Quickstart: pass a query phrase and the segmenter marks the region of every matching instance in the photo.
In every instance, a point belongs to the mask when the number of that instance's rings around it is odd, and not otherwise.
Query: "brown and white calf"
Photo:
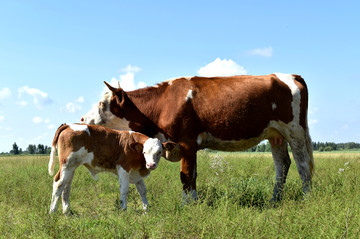
[[[267,138],[271,143],[276,175],[276,182],[272,199],[275,201],[281,199],[282,190],[290,167],[290,160],[287,145],[290,145],[299,174],[302,180],[304,193],[309,191],[314,168],[314,164],[311,140],[307,121],[308,99],[308,91],[306,83],[300,75],[276,73],[271,75],[257,76],[245,75],[241,76],[219,77],[185,77],[169,80],[154,86],[128,92],[108,86],[110,91],[105,93],[99,104],[82,117],[82,123],[97,124],[119,129],[131,129],[145,134],[151,137],[157,136],[161,139],[170,139],[178,144],[180,153],[177,159],[181,161],[181,169],[180,176],[182,183],[185,197],[190,196],[196,199],[196,179],[197,175],[196,156],[197,150],[205,148],[227,151],[241,151],[256,145]]]
[[[71,185],[75,171],[78,166],[83,165],[88,169],[93,177],[97,179],[96,174],[102,172],[110,172],[118,175],[120,185],[121,207],[127,209],[127,196],[130,183],[135,184],[142,201],[144,210],[146,210],[149,204],[146,195],[146,189],[143,178],[149,175],[151,171],[157,168],[163,149],[170,150],[176,145],[171,142],[162,143],[157,139],[150,138],[140,133],[129,131],[118,131],[95,125],[77,124],[63,124],[57,129],[52,145],[52,149],[49,164],[49,174],[53,176],[55,163],[54,159],[57,146],[60,166],[58,173],[54,176],[53,191],[50,209],[50,213],[54,213],[57,209],[60,196],[62,196],[63,212],[67,214],[70,210],[69,198]]]

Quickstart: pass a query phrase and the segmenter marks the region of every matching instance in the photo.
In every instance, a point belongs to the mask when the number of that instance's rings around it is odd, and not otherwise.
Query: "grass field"
[[[125,212],[118,209],[119,200],[118,179],[110,174],[99,174],[99,181],[94,181],[84,166],[76,171],[70,199],[75,215],[70,217],[62,216],[62,208],[53,216],[48,215],[53,180],[47,173],[48,156],[0,157],[0,238],[360,238],[360,153],[315,153],[316,175],[313,181],[313,189],[310,197],[302,198],[300,179],[293,160],[290,170],[283,201],[275,206],[268,203],[272,195],[275,174],[271,153],[211,153],[201,150],[198,154],[198,192],[199,200],[195,203],[183,206],[181,199],[182,188],[179,175],[180,163],[171,163],[162,159],[159,166],[145,181],[148,191],[148,199],[152,207],[145,215],[142,210],[142,204],[134,186],[131,186],[128,201],[128,210]]]

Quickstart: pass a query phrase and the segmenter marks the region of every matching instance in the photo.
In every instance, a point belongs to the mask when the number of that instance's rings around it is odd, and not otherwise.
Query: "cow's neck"
[[[159,101],[162,94],[165,90],[166,87],[163,85],[161,85],[157,87],[150,87],[129,92],[126,92],[131,101],[132,101],[141,112],[143,114],[156,125],[158,125],[158,124],[160,113]]]

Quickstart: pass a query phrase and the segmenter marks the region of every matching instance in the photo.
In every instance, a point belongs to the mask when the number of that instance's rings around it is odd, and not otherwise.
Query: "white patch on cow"
[[[81,165],[86,164],[88,170],[90,174],[93,178],[94,180],[98,180],[97,174],[103,172],[109,172],[117,175],[116,170],[112,169],[108,169],[101,167],[94,166],[93,167],[92,162],[94,159],[94,153],[92,152],[88,152],[88,151],[85,147],[81,147],[78,151],[70,153],[68,157],[68,163],[66,164],[73,164],[78,166]]]
[[[190,101],[188,100],[193,99],[193,97],[192,90],[189,90],[185,98],[186,101]]]
[[[130,131],[132,130],[128,131],[130,135],[133,133],[134,133],[134,131]]]
[[[278,106],[274,103],[272,103],[272,110],[274,111],[277,107]]]
[[[83,131],[87,132],[90,137],[90,132],[88,127],[87,126],[87,125],[71,124],[69,124],[70,128],[74,131]]]
[[[89,153],[87,149],[83,145],[78,151],[70,153],[68,157],[68,161],[66,165],[74,165],[78,166],[85,163],[91,164],[91,162],[94,158],[94,153],[92,152]]]
[[[183,77],[171,78],[163,82],[167,82],[169,84],[167,85],[172,85],[174,81],[178,80],[179,79],[183,79],[190,80],[194,77],[192,76],[187,76]]]
[[[180,78],[172,78],[165,81],[166,82],[168,83],[168,85],[172,85],[172,83],[176,80]]]
[[[143,147],[143,151],[146,163],[146,167],[149,169],[156,169],[157,166],[159,161],[162,154],[162,145],[159,139],[150,138],[146,140]]]
[[[287,84],[291,91],[293,97],[293,101],[291,102],[293,113],[294,118],[293,120],[295,124],[292,126],[299,125],[300,119],[300,109],[301,97],[300,90],[295,83],[295,79],[293,75],[290,74],[276,73],[275,74],[280,80],[286,84]]]
[[[104,95],[97,105],[94,105],[92,109],[82,117],[82,123],[89,124],[106,126],[112,129],[121,130],[130,130],[129,124],[130,122],[124,118],[122,119],[113,114],[110,110],[110,102],[112,94],[111,92],[108,92],[104,94]]]

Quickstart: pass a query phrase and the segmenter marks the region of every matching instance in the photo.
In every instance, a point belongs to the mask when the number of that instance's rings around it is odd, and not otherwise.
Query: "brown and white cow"
[[[72,124],[69,125],[63,124],[56,131],[52,145],[52,149],[49,164],[49,174],[53,176],[55,163],[54,158],[57,146],[60,165],[60,169],[54,178],[52,198],[50,209],[50,213],[54,213],[57,209],[60,195],[62,195],[63,212],[66,213],[70,212],[70,207],[69,198],[71,185],[75,171],[78,166],[83,165],[88,169],[93,177],[97,179],[96,174],[102,172],[110,172],[118,175],[120,185],[121,207],[127,209],[127,196],[130,183],[135,184],[142,201],[144,210],[146,210],[149,204],[146,195],[146,189],[143,178],[149,175],[151,171],[157,168],[163,149],[171,150],[176,144],[171,142],[162,143],[157,139],[150,138],[140,133],[129,131],[119,131],[106,128],[98,125]]]
[[[124,92],[121,88],[116,89],[107,84],[110,91],[103,96],[98,106],[89,111],[81,120],[86,123],[104,125],[115,128],[129,128],[153,136],[157,135],[160,139],[168,138],[178,143],[180,147],[181,167],[180,175],[185,196],[190,195],[196,199],[196,151],[205,148],[227,151],[241,151],[256,145],[264,139],[268,139],[271,143],[276,175],[276,182],[272,199],[276,201],[281,199],[282,191],[290,165],[290,159],[287,148],[289,142],[303,185],[304,194],[309,191],[314,170],[314,165],[311,142],[307,120],[308,92],[305,81],[299,75],[276,73],[262,76],[202,77],[186,77],[169,80],[155,86],[128,92]]]

